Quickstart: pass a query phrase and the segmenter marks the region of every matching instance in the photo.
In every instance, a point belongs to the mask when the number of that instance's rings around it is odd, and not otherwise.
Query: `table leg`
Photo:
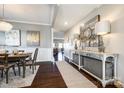
[[[106,86],[105,79],[105,66],[106,56],[104,56],[102,62],[102,86],[105,87]]]
[[[19,77],[21,74],[21,72],[19,63],[16,64],[18,65]]]
[[[3,79],[3,74],[4,70],[3,68],[1,71],[1,76]]]
[[[23,62],[23,78],[25,78],[25,70],[26,70],[25,66],[25,62]]]
[[[117,77],[117,63],[116,65],[117,61],[117,57],[115,57],[114,60],[114,78],[116,81]]]
[[[104,80],[102,83],[102,87],[105,88],[106,86],[106,84]]]
[[[78,62],[78,68],[80,71],[80,66],[81,68],[80,63],[80,54],[78,54],[79,58],[79,62],[78,60],[79,64]]]
[[[32,66],[32,74],[34,74],[34,63]]]
[[[6,76],[6,84],[8,84],[8,72],[9,68],[7,68],[5,72]]]

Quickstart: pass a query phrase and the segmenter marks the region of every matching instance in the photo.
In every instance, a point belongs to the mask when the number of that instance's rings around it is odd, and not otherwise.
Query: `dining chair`
[[[8,73],[10,68],[12,68],[14,72],[14,73],[16,77],[15,67],[15,63],[10,62],[9,64],[8,58],[8,54],[0,54],[0,69],[2,73],[1,72],[1,76],[3,79],[3,75],[5,71],[6,81],[7,84],[8,82]]]
[[[30,66],[32,68],[32,72],[34,75],[34,70],[36,70],[36,63],[35,65],[38,53],[38,48],[36,48],[34,52],[33,59],[30,57],[30,60],[27,60],[25,65],[28,66]]]

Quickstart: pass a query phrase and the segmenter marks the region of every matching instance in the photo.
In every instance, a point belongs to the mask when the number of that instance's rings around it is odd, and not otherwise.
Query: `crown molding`
[[[11,22],[20,23],[30,24],[37,25],[47,26],[51,26],[51,24],[44,23],[34,22],[27,21],[23,21],[11,20],[3,19],[3,21]]]
[[[50,23],[51,21],[51,25],[53,28],[57,15],[59,6],[55,4],[52,8],[51,11],[51,20]]]

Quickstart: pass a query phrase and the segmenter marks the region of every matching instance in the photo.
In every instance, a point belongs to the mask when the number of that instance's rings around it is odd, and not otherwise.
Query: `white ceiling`
[[[4,19],[12,21],[16,21],[29,23],[33,23],[46,25],[44,24],[48,25],[47,24],[49,25],[50,24],[51,10],[52,5],[51,7],[51,5],[43,4],[36,5],[34,4],[35,5],[27,4],[28,5],[24,4],[17,4],[13,5],[4,5],[4,16],[5,14]],[[3,5],[0,5],[1,10],[0,8],[1,11],[3,6]],[[0,12],[0,16],[2,16],[2,12]]]
[[[57,31],[65,31],[71,27],[86,16],[87,16],[87,14],[94,10],[96,8],[100,6],[101,5],[95,4],[73,4],[67,5],[69,4],[65,4],[63,5],[59,5],[59,7],[57,15],[55,22],[54,27],[56,30]],[[67,20],[68,24],[68,25],[65,26],[64,24]]]
[[[35,24],[42,25],[53,25],[54,29],[57,31],[65,31],[71,27],[76,23],[82,19],[89,13],[97,7],[100,5],[96,4],[68,4],[56,5],[40,4],[22,4],[11,5],[13,4],[10,5],[4,5],[4,16],[5,14],[4,19],[9,21],[25,23]],[[65,27],[64,23],[66,20],[68,23],[67,27],[66,25]],[[3,5],[0,5],[0,11],[2,11],[2,7]],[[2,17],[2,12],[0,12],[0,17]]]

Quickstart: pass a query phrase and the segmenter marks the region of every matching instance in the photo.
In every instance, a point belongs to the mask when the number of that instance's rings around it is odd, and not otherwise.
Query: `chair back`
[[[0,62],[5,65],[8,65],[8,54],[4,53],[6,54],[0,54],[1,58],[0,56]]]
[[[24,53],[26,51],[22,50],[18,50],[18,53]]]
[[[33,62],[36,62],[37,57],[38,53],[38,48],[36,48],[34,54],[33,58]]]

